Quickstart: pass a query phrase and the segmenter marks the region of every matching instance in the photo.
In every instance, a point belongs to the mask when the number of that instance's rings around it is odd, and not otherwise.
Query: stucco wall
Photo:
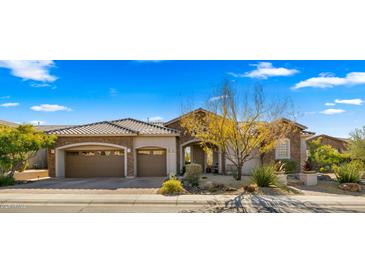
[[[35,155],[28,160],[28,164],[29,164],[28,168],[31,169],[43,169],[47,168],[47,149],[45,148],[37,151]]]
[[[178,130],[180,132],[180,136],[176,138],[176,158],[177,168],[178,172],[181,172],[181,168],[182,164],[181,165],[180,145],[186,143],[186,142],[194,140],[195,138],[186,132],[186,130],[180,125],[180,121],[176,121],[176,122],[166,125],[166,127]]]
[[[134,154],[135,160],[137,156],[136,153],[136,149],[144,147],[156,147],[165,148],[167,153],[167,174],[172,173],[176,174],[177,170],[177,156],[176,141],[176,137],[174,136],[172,137],[134,137],[133,140]],[[134,164],[135,176],[136,176],[137,167],[136,166],[136,160]]]

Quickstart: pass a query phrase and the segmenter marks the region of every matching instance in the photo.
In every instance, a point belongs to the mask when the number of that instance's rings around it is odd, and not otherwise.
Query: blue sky
[[[215,88],[225,80],[231,80],[237,88],[250,89],[257,83],[261,83],[269,96],[281,96],[290,97],[299,113],[298,122],[307,125],[310,131],[345,137],[355,128],[365,125],[365,61],[263,61],[258,61],[0,61],[0,119],[23,123],[39,121],[45,124],[77,124],[128,117],[132,117],[143,120],[160,117],[166,121],[181,114],[181,103],[194,102],[195,107],[204,106],[204,102],[210,98]]]

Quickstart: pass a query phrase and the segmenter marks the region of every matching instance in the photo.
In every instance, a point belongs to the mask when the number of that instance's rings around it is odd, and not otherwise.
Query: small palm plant
[[[257,186],[262,187],[268,187],[275,184],[277,182],[277,178],[275,174],[275,167],[270,165],[266,166],[264,166],[255,168],[251,174],[253,184],[254,182]]]

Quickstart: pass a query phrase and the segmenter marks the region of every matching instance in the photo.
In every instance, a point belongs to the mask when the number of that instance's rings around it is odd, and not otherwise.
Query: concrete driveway
[[[9,190],[12,189],[69,189],[108,190],[127,189],[131,188],[136,189],[147,189],[154,188],[156,189],[161,187],[164,178],[160,177],[142,177],[140,178],[79,178],[49,179],[32,182],[5,187],[1,187],[0,190],[5,189]]]

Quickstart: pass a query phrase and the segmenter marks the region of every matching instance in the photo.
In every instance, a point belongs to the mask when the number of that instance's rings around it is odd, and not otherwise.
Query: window
[[[191,162],[191,147],[189,146],[185,148],[184,151],[184,158],[185,164],[190,164]]]
[[[124,151],[114,151],[114,155],[117,156],[124,156]]]
[[[138,150],[138,154],[143,155],[150,155],[150,150]]]
[[[208,149],[206,152],[207,158],[207,165],[209,166],[213,166],[213,151],[212,149]]]
[[[164,155],[164,150],[153,150],[153,155]]]
[[[286,138],[286,139],[281,140],[277,146],[275,152],[275,158],[278,159],[290,159],[290,140]]]
[[[79,152],[77,151],[68,151],[66,152],[67,156],[78,156],[79,154]]]
[[[80,155],[88,157],[91,156],[95,156],[95,152],[93,151],[84,151],[80,153],[82,154]]]

